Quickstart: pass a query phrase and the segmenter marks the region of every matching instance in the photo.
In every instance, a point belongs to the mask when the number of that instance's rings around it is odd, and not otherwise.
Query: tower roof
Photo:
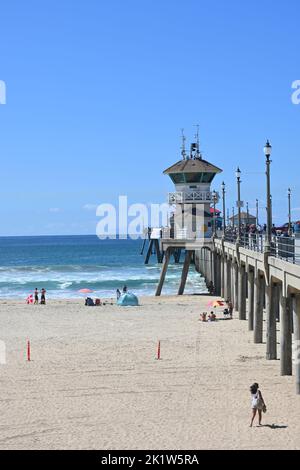
[[[213,173],[217,174],[222,172],[223,170],[211,164],[205,160],[197,158],[195,159],[190,158],[190,159],[181,160],[176,163],[167,169],[163,172],[164,174],[185,173]]]

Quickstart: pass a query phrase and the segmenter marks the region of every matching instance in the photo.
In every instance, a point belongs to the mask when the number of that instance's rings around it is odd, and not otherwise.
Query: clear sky
[[[293,190],[293,219],[300,219],[299,155],[300,151],[300,106],[291,104],[292,82],[300,78],[299,60],[300,42],[300,0],[275,1],[271,0],[45,0],[7,0],[0,5],[0,79],[6,82],[6,105],[0,105],[0,138],[1,174],[0,235],[68,234],[95,233],[96,220],[94,206],[103,202],[115,203],[119,194],[128,195],[130,203],[164,202],[173,185],[161,172],[180,158],[180,129],[184,126],[188,138],[192,139],[196,123],[200,125],[201,147],[205,158],[224,169],[224,174],[216,178],[215,187],[218,191],[223,178],[228,186],[228,204],[231,209],[235,198],[235,170],[238,164],[242,171],[242,198],[254,207],[256,197],[261,201],[261,219],[265,214],[264,142],[269,138],[273,146],[272,183],[275,223],[285,222],[287,214],[287,187]]]

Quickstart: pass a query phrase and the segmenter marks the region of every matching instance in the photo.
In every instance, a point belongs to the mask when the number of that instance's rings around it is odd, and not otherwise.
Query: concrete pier
[[[202,240],[189,242],[185,240],[162,240],[164,259],[159,283],[156,292],[156,296],[161,294],[170,258],[174,250],[179,247],[186,252],[178,294],[183,295],[191,260],[195,257],[195,267],[205,278],[207,283],[212,282],[214,286],[214,294],[232,302],[237,316],[241,320],[248,320],[248,329],[253,337],[253,342],[265,349],[266,360],[277,360],[280,348],[280,374],[284,376],[293,374],[293,365],[296,378],[296,391],[300,395],[300,266],[263,253],[228,242],[217,238],[210,240]],[[277,325],[280,325],[280,338],[277,334]],[[264,332],[267,340],[264,347]],[[280,346],[276,345],[279,338]]]

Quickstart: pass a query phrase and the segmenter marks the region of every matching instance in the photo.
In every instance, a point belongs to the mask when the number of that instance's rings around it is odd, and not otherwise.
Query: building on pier
[[[183,135],[182,155],[182,159],[165,170],[164,174],[169,176],[175,187],[175,191],[168,193],[168,202],[173,208],[173,214],[170,221],[170,227],[163,229],[161,243],[164,256],[162,269],[159,284],[156,291],[158,297],[161,293],[170,258],[176,249],[185,250],[185,261],[183,267],[181,281],[178,292],[179,295],[183,294],[185,286],[190,263],[195,256],[197,251],[204,249],[210,250],[212,246],[213,233],[215,228],[216,218],[211,215],[212,204],[217,204],[219,197],[218,193],[212,190],[211,185],[216,175],[220,174],[223,171],[218,167],[203,159],[200,150],[198,133],[195,142],[191,144],[190,151],[188,155],[185,148],[185,138]]]

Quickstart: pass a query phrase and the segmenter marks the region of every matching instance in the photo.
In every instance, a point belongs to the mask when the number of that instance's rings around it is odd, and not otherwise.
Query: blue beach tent
[[[137,306],[139,305],[137,296],[132,293],[126,292],[128,293],[123,293],[120,297],[117,302],[118,305],[123,306]]]

